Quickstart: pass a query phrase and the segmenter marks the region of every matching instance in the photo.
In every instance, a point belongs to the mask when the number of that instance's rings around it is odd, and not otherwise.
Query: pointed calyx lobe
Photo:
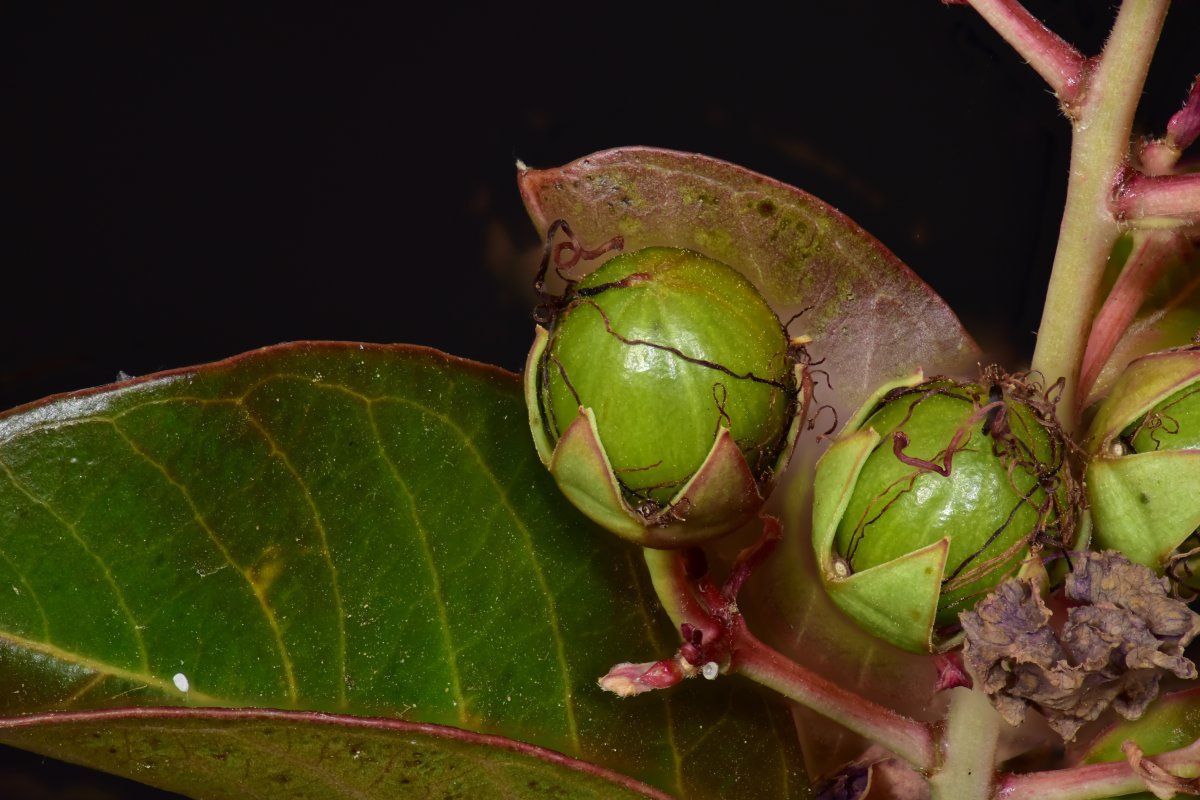
[[[1019,577],[1008,581],[961,619],[966,636],[964,659],[977,687],[991,695],[1000,714],[1011,724],[1019,724],[1030,706],[1040,710],[1059,734],[1070,741],[1083,724],[1098,717],[1110,705],[1125,718],[1137,719],[1157,696],[1161,677],[1167,672],[1182,678],[1196,678],[1196,668],[1183,652],[1200,631],[1200,616],[1169,595],[1167,583],[1144,566],[1133,564],[1116,550],[1072,556],[1073,569],[1065,584],[1065,596],[1074,603],[1059,633],[1051,625],[1051,616],[1035,583]]]

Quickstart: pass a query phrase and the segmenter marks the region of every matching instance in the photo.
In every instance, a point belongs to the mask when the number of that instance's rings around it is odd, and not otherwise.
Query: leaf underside
[[[727,162],[699,155],[640,146],[598,152],[557,169],[519,171],[518,181],[528,212],[543,236],[556,218],[566,219],[586,246],[594,246],[622,234],[627,251],[654,245],[690,248],[731,265],[752,281],[784,320],[807,308],[790,332],[812,335],[811,355],[826,360],[838,406],[853,409],[882,381],[905,376],[918,368],[956,373],[974,369],[980,352],[944,301],[879,242],[830,205],[805,192]]]
[[[636,550],[593,527],[561,498],[533,451],[516,376],[417,347],[301,342],[250,353],[230,360],[44,401],[0,416],[0,714],[12,717],[41,712],[140,706],[252,706],[398,718],[508,737],[598,764],[683,797],[803,797],[807,791],[787,714],[739,680],[687,684],[674,691],[623,702],[602,694],[594,681],[616,661],[657,657],[674,650],[678,638],[656,608]],[[134,761],[96,762],[85,733],[48,721],[0,732],[0,739],[65,758],[141,778]],[[349,734],[335,726],[279,733],[302,740],[344,741]],[[195,776],[195,783],[172,787],[198,797],[226,797]],[[258,739],[261,724],[234,720],[235,737]]]
[[[165,708],[83,712],[0,720],[0,730],[7,742],[45,755],[67,758],[89,767],[131,776],[159,788],[226,800],[242,800],[246,797],[327,800],[418,796],[602,800],[647,797],[666,800],[669,796],[623,776],[540,748],[451,728],[378,719],[263,710]]]

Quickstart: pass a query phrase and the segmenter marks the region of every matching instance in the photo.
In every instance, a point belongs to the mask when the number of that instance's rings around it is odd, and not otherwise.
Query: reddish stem
[[[1200,137],[1200,76],[1198,76],[1191,86],[1188,97],[1180,111],[1175,114],[1169,121],[1167,127],[1167,140],[1178,152],[1186,149]]]
[[[928,726],[866,699],[799,665],[754,637],[743,625],[738,628],[734,635],[730,668],[806,707],[885,747],[917,769],[928,770],[935,765],[935,747],[933,734]]]
[[[1179,236],[1169,231],[1146,231],[1135,234],[1133,249],[1120,275],[1093,322],[1082,364],[1077,400],[1082,405],[1114,350],[1142,305],[1147,294],[1179,252],[1182,242]]]
[[[1099,800],[1147,791],[1146,780],[1127,762],[1113,762],[1040,772],[1003,776],[995,795],[996,800]],[[1192,772],[1200,765],[1200,743],[1194,743],[1183,748],[1152,758],[1156,765],[1174,773],[1183,771]]]
[[[725,672],[738,672],[835,721],[892,751],[918,769],[931,769],[935,762],[934,735],[928,726],[860,696],[803,667],[761,642],[749,632],[736,606],[736,595],[730,590],[744,581],[743,571],[735,567],[732,582],[723,587],[714,586],[695,559],[689,567],[688,555],[678,552],[646,550],[646,557],[658,596],[673,620],[685,627],[692,641],[686,641],[680,651],[692,664],[710,659],[727,662]],[[748,568],[768,552],[780,533],[776,519],[765,517],[762,546],[743,551],[737,564]]]
[[[1138,173],[1126,182],[1115,199],[1116,211],[1121,218],[1136,220],[1154,217],[1196,222],[1200,221],[1200,173],[1150,176]]]
[[[1088,62],[1085,57],[1036,18],[1016,0],[966,0],[970,5],[1042,76],[1062,101],[1069,104],[1077,100],[1084,86]]]
[[[1200,76],[1193,82],[1188,96],[1179,112],[1172,116],[1167,125],[1167,132],[1164,138],[1146,141],[1140,146],[1139,159],[1144,173],[1151,176],[1166,175],[1174,172],[1181,155],[1200,135]]]

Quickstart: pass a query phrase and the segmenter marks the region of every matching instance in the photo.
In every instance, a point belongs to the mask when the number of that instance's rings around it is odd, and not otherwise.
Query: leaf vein
[[[466,724],[469,720],[466,698],[463,693],[456,650],[453,640],[440,575],[423,522],[418,511],[416,499],[408,483],[401,474],[393,459],[386,452],[372,402],[367,400],[365,407],[381,458],[388,467],[396,485],[405,498],[430,578],[431,592],[437,609],[443,643],[447,653],[453,695],[460,724]]]
[[[0,458],[0,468],[14,487],[30,501],[42,508],[62,526],[97,565],[100,569],[130,627],[143,670],[149,671],[149,657],[147,647],[138,622],[128,604],[125,597],[110,568],[101,556],[93,550],[80,533],[76,524],[67,519],[60,513],[45,499],[38,496],[21,481],[7,462]]]
[[[154,459],[127,434],[114,419],[103,417],[93,417],[97,421],[109,424],[134,452],[148,464],[162,474],[165,480],[177,490],[184,500],[197,523],[224,558],[243,578],[257,601],[275,638],[291,702],[297,703],[298,693],[294,668],[276,615],[261,588],[257,585],[249,571],[236,561],[224,543],[206,519],[195,502],[189,489],[167,470],[165,466]]]
[[[51,638],[49,618],[39,597],[21,568],[6,551],[0,548],[0,556],[11,568],[21,583],[26,589],[40,616],[43,628],[43,638],[49,642]]]
[[[242,399],[236,404],[242,410],[249,424],[258,431],[271,449],[271,453],[279,459],[301,490],[314,521],[320,539],[322,555],[328,569],[338,628],[338,646],[340,673],[338,684],[339,703],[343,707],[347,707],[347,647],[346,616],[340,586],[338,571],[332,557],[327,530],[310,488],[298,471],[289,457],[256,414]]]
[[[531,532],[513,506],[507,492],[468,434],[453,420],[444,414],[407,398],[382,398],[375,402],[395,402],[410,406],[437,420],[458,434],[465,446],[493,487],[500,499],[501,505],[507,512],[521,535],[537,584],[546,604],[548,617],[555,644],[556,657],[561,675],[564,700],[564,709],[570,741],[577,753],[582,751],[575,713],[570,671],[566,658],[565,643],[555,601],[538,557]]]

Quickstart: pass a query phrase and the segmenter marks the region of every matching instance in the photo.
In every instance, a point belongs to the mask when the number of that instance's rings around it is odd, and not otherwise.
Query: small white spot
[[[703,665],[701,669],[701,673],[704,678],[710,681],[716,679],[719,673],[719,667],[716,662],[710,661]]]
[[[172,679],[175,686],[179,691],[185,693],[189,691],[189,679],[182,673],[176,673]]]

